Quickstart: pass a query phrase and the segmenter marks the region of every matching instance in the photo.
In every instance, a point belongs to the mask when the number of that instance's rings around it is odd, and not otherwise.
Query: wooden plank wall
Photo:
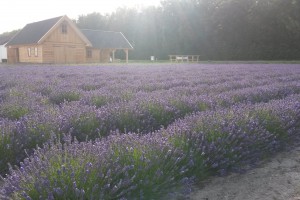
[[[83,45],[72,45],[68,44],[52,43],[48,43],[43,45],[43,62],[46,63],[53,63],[58,64],[69,63],[85,63],[86,61],[86,57],[85,59],[86,53],[85,46]]]
[[[43,62],[46,63],[54,63],[54,51],[53,44],[43,44]]]
[[[105,63],[110,62],[110,58],[112,50],[108,49],[101,49],[100,54],[100,62]]]
[[[67,33],[62,33],[61,29],[61,25],[57,26],[57,28],[52,31],[50,35],[46,38],[45,38],[44,42],[47,43],[47,42],[54,43],[71,43],[75,45],[76,44],[85,44],[85,42],[81,39],[73,28],[67,24]]]
[[[90,57],[86,56],[86,62],[89,63],[99,63],[100,61],[100,49],[91,48],[87,48],[86,51],[91,50],[92,52],[92,57]]]
[[[43,62],[42,55],[42,46],[38,45],[30,45],[26,46],[23,46],[19,47],[19,62],[28,63],[41,63]],[[38,54],[39,55],[35,56],[35,48],[39,49],[38,50]],[[28,49],[32,50],[31,51],[30,56],[28,54]]]
[[[67,25],[67,33],[62,33],[61,30],[61,25],[60,25],[44,40],[43,47],[43,62],[46,63],[55,63],[59,64],[64,63],[85,63],[86,61],[86,51],[85,42],[79,37],[75,31],[71,26]]]

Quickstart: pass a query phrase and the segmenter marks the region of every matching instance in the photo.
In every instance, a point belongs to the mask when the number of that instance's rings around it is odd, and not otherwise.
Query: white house
[[[7,62],[7,47],[5,46],[7,43],[12,37],[12,35],[7,35],[3,36],[0,36],[0,63],[5,62]]]

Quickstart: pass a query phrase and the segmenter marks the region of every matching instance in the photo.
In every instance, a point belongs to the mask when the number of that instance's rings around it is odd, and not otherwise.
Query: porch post
[[[113,48],[112,53],[112,61],[114,64],[115,58],[115,50]]]
[[[126,63],[128,63],[128,49],[123,50],[125,51],[126,57]]]

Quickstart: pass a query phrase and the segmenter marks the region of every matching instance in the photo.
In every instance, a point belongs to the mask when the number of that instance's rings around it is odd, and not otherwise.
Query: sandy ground
[[[199,186],[197,190],[191,195],[191,199],[196,200],[300,200],[300,143],[291,150],[279,153],[271,158],[260,163],[257,168],[248,171],[244,174],[233,174],[223,177],[213,177],[203,183],[204,186]]]

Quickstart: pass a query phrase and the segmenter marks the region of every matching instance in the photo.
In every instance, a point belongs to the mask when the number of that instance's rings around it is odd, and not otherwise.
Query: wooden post
[[[128,63],[128,49],[124,49],[124,51],[126,55],[126,63]]]
[[[115,57],[115,50],[112,50],[112,63],[114,63]]]

